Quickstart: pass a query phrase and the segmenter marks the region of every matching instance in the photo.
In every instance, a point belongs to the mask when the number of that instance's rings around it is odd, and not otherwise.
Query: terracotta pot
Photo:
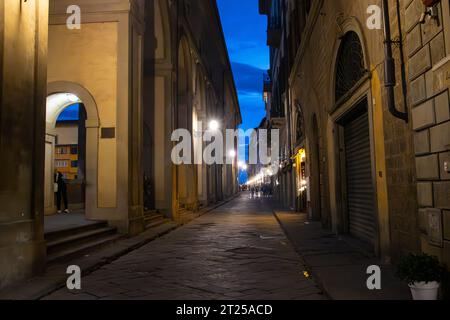
[[[431,7],[435,5],[441,1],[439,0],[422,0],[423,4],[428,7]]]

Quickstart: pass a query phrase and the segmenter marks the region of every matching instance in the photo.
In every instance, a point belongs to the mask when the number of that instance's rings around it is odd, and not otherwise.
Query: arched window
[[[365,67],[362,45],[358,36],[355,32],[349,32],[345,34],[340,47],[337,58],[335,93],[335,100],[337,101],[340,99],[356,85],[359,80],[363,78],[367,71]]]

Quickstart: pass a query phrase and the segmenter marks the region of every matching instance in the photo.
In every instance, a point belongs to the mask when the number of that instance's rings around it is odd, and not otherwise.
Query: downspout
[[[394,42],[391,37],[390,21],[388,0],[383,0],[384,25],[385,41],[385,87],[387,90],[388,108],[391,114],[395,117],[408,122],[409,119],[407,111],[407,91],[406,76],[403,46],[401,24],[399,0],[396,0],[397,4],[397,10],[399,34],[399,40]],[[401,68],[402,84],[403,98],[405,109],[405,113],[396,109],[395,98],[395,93],[394,89],[396,85],[396,79],[395,72],[396,74],[395,59],[393,58],[392,47],[392,43],[398,43],[400,50]]]

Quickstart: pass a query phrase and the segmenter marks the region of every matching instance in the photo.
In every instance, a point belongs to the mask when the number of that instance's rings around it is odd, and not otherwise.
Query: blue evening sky
[[[58,121],[77,121],[79,118],[79,104],[74,104],[64,109],[61,113],[58,118]]]
[[[263,74],[269,67],[269,52],[266,42],[267,18],[259,14],[258,7],[258,0],[217,0],[218,5],[229,53],[238,92],[243,120],[242,129],[256,128],[260,123],[265,114],[264,105],[262,94],[263,86]]]
[[[227,44],[235,80],[237,88],[243,121],[241,128],[245,130],[258,127],[265,114],[265,108],[263,100],[263,74],[269,67],[269,52],[266,42],[267,18],[259,14],[258,5],[258,0],[217,0],[219,10]],[[245,160],[245,146],[240,146],[239,155],[240,160]],[[241,172],[240,177],[240,182],[243,183],[248,179],[246,173]]]

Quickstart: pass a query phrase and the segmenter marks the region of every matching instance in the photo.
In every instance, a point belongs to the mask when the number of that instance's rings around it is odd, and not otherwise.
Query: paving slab
[[[288,240],[273,214],[271,199],[252,199],[243,195],[181,227],[129,253],[82,278],[83,290],[76,292],[63,288],[45,296],[46,300],[60,299],[66,296],[72,300],[75,296],[112,300],[117,299],[161,300],[182,299],[202,300],[209,299],[255,300],[268,299],[282,300],[325,299],[321,289],[312,277],[306,278],[303,274],[305,267],[300,257]]]
[[[367,252],[357,240],[353,245],[346,237],[338,236],[327,230],[323,229],[320,223],[308,221],[307,214],[297,213],[275,209],[274,214],[304,262],[308,270],[315,278],[329,298],[336,300],[410,300],[411,296],[407,285],[395,277],[394,267],[390,265],[384,265],[372,254]],[[369,290],[367,286],[367,268],[375,264],[381,268],[381,290]]]

